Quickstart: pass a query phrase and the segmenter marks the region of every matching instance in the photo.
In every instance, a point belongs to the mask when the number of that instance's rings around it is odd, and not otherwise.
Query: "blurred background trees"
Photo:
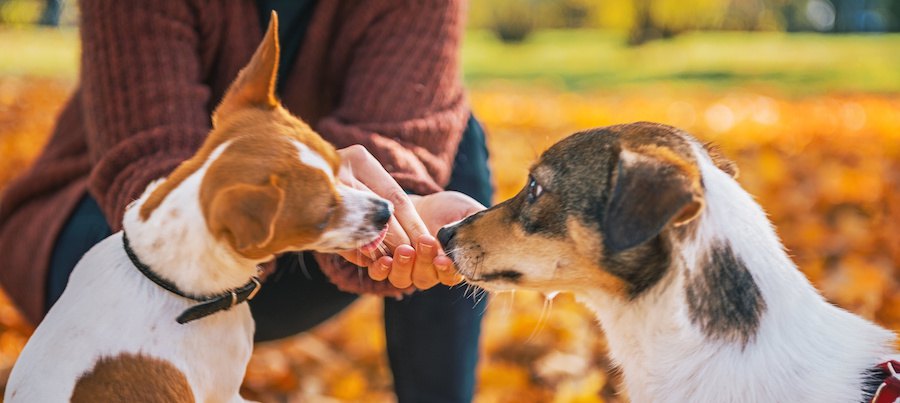
[[[628,44],[639,45],[651,40],[671,37],[685,31],[714,30],[768,31],[842,33],[861,32],[900,32],[900,1],[894,0],[635,0],[495,0],[471,2],[471,26],[490,29],[506,42],[521,42],[533,30],[549,28],[591,28],[628,30]]]
[[[492,0],[470,2],[470,27],[490,29],[506,43],[523,42],[533,30],[582,28],[626,30],[628,44],[639,45],[651,40],[668,38],[686,31],[710,30],[771,31],[837,33],[872,32],[900,32],[900,1],[896,0]],[[73,24],[77,19],[75,0],[0,0],[0,23],[11,24],[37,23],[44,25]]]

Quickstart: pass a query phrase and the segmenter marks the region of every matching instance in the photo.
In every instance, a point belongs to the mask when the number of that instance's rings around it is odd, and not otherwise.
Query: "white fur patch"
[[[315,249],[337,251],[355,249],[375,239],[383,229],[374,227],[366,218],[376,207],[375,201],[381,199],[372,193],[355,189],[342,184],[337,184],[336,188],[342,200],[345,211],[343,218],[337,225],[322,234],[320,238],[311,247]]]
[[[333,170],[331,165],[319,154],[312,150],[304,144],[298,141],[294,141],[293,143],[298,148],[300,161],[309,166],[323,171],[328,177],[333,179]]]

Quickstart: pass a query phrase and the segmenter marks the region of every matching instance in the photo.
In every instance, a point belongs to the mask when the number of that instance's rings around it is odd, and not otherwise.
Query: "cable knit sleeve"
[[[145,0],[129,1],[81,0],[80,5],[82,20],[81,27],[83,47],[81,69],[84,118],[88,134],[87,141],[89,154],[94,167],[89,180],[89,189],[99,203],[114,230],[120,228],[125,206],[140,195],[148,183],[167,174],[197,150],[210,129],[208,106],[211,90],[201,82],[196,11],[189,2]]]
[[[409,0],[373,19],[355,44],[336,110],[318,122],[317,129],[339,148],[357,144],[365,146],[405,189],[421,194],[427,194],[442,190],[449,180],[452,164],[468,114],[461,83],[458,52],[462,34],[464,9],[464,0]]]

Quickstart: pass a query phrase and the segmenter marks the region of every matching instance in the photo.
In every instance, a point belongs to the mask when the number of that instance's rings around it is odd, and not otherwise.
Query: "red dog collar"
[[[884,372],[886,377],[876,390],[870,402],[873,403],[894,403],[900,396],[900,374],[896,371],[900,371],[900,362],[893,360],[878,365],[878,368]]]

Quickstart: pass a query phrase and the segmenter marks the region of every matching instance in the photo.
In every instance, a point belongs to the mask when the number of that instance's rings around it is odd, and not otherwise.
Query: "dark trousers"
[[[438,286],[398,300],[386,297],[384,312],[388,356],[394,378],[395,390],[400,402],[469,402],[473,396],[481,321],[485,300],[476,305],[472,298],[464,298],[464,287]],[[264,341],[287,337],[309,329],[338,313],[354,301],[358,295],[342,292],[330,283],[309,254],[291,254],[279,258],[277,271],[269,277],[259,293],[249,304],[256,323],[256,341]],[[84,196],[61,232],[54,249],[47,281],[47,309],[59,298],[74,267],[83,254],[99,241],[110,235],[111,231],[96,201],[91,196]],[[465,193],[486,205],[490,203],[493,191],[490,182],[484,134],[476,119],[470,118],[455,160],[451,181],[447,188]]]

